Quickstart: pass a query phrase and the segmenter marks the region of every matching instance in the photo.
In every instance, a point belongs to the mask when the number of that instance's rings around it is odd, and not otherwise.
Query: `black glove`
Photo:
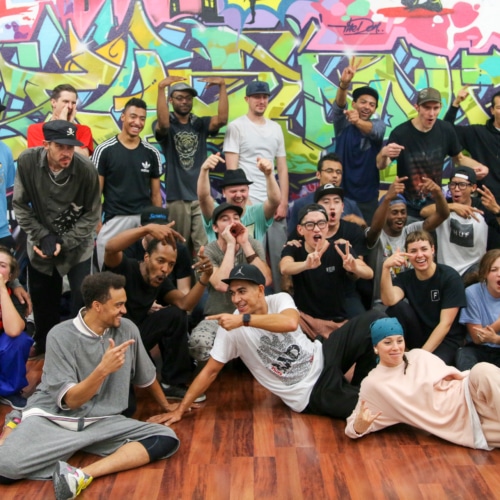
[[[40,243],[40,248],[44,255],[48,257],[53,257],[56,250],[56,244],[61,243],[60,239],[57,235],[53,233],[49,233],[49,234],[41,238]]]

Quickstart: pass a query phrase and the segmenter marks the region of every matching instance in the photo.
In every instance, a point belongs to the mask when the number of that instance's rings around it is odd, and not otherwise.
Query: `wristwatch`
[[[247,327],[251,325],[249,325],[251,319],[251,315],[249,314],[243,314],[243,325]]]

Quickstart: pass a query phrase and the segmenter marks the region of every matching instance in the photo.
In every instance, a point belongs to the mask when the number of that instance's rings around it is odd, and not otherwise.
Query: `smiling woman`
[[[407,344],[410,349],[419,348],[432,352],[449,364],[453,363],[457,349],[463,343],[464,331],[458,321],[459,308],[465,306],[465,297],[464,286],[459,274],[452,267],[434,263],[434,242],[432,237],[427,231],[413,231],[406,239],[406,253],[397,251],[384,261],[381,274],[380,289],[382,302],[388,307],[387,314],[397,318],[403,326],[406,333]],[[398,274],[393,281],[391,275],[391,268],[403,265],[407,258],[414,268]]]
[[[380,363],[362,382],[357,406],[347,421],[345,434],[354,439],[399,423],[404,423],[424,430],[455,444],[487,450],[500,446],[500,433],[498,429],[498,419],[500,412],[500,368],[486,363],[477,364],[470,372],[461,372],[455,368],[445,365],[439,358],[421,349],[415,349],[405,354],[404,329],[396,318],[381,318],[372,323],[370,330],[375,352],[380,356]]]
[[[456,365],[461,371],[470,369],[479,362],[488,362],[500,367],[500,335],[496,332],[500,332],[500,249],[495,249],[487,252],[480,261],[479,270],[470,277],[470,281],[478,281],[465,289],[467,304],[462,310],[460,316],[460,322],[466,326],[467,330],[466,345],[458,350],[456,358]]]

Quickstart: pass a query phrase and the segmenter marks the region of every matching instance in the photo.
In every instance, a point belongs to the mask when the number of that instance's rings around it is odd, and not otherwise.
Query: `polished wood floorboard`
[[[276,398],[256,383],[248,373],[228,365],[208,391],[206,403],[173,427],[181,440],[180,450],[172,458],[137,469],[97,479],[79,498],[85,499],[114,500],[199,499],[222,500],[272,499],[276,500],[343,499],[500,499],[500,451],[485,452],[454,446],[427,434],[402,425],[372,435],[358,441],[352,441],[344,436],[344,422],[322,417],[292,413]],[[0,486],[0,500],[35,499],[54,499],[51,481],[21,481],[11,486]],[[140,392],[137,418],[144,419],[158,411],[155,405]],[[43,361],[30,361],[28,377],[30,382],[27,392],[32,392],[41,375]],[[69,462],[81,466],[95,460],[93,456],[79,453]],[[0,406],[0,421],[10,409]]]

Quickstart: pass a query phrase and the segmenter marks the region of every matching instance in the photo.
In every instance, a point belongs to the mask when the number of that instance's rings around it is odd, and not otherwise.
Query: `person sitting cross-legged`
[[[113,273],[106,272],[87,276],[83,281],[82,290],[85,306],[75,318],[55,326],[48,334],[46,355],[41,383],[30,398],[19,423],[20,412],[14,411],[6,417],[7,426],[0,442],[0,484],[8,484],[20,479],[47,479],[52,476],[57,500],[73,499],[97,477],[134,468],[173,455],[179,447],[179,441],[174,431],[164,426],[127,418],[122,413],[128,408],[130,383],[145,388],[162,409],[168,412],[177,407],[168,403],[156,379],[156,370],[143,346],[137,326],[123,317],[126,311],[125,277]],[[65,462],[79,450],[105,457],[81,468],[74,467]]]

